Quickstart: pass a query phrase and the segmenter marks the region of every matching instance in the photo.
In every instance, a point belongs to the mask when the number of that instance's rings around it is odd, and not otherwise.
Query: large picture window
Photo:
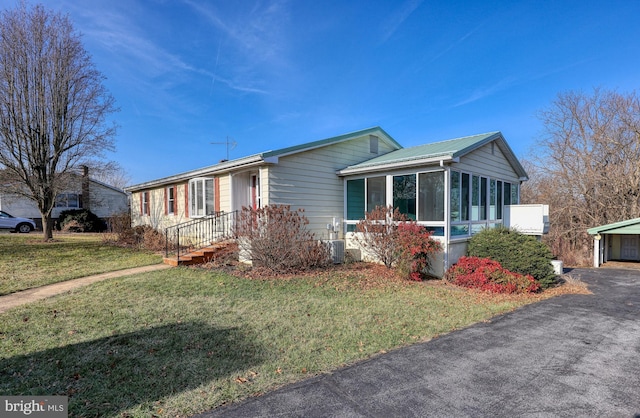
[[[189,199],[190,217],[200,217],[215,214],[214,195],[214,178],[197,178],[189,181]]]
[[[77,193],[61,193],[56,196],[55,203],[55,207],[60,208],[81,208],[81,196]]]

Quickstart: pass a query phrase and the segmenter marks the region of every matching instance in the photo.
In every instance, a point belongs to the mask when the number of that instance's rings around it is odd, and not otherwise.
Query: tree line
[[[550,207],[550,233],[544,238],[556,255],[570,265],[589,265],[591,257],[592,239],[586,232],[588,228],[640,217],[640,100],[635,92],[626,93],[598,88],[589,93],[572,91],[560,93],[552,103],[538,114],[543,126],[543,131],[529,157],[524,164],[531,180],[523,184],[521,203],[548,203]]]

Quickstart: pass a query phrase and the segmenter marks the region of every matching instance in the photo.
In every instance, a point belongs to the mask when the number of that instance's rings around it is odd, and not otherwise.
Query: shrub
[[[372,211],[366,214],[365,219],[358,222],[356,230],[359,234],[354,238],[365,251],[388,268],[396,267],[401,276],[414,280],[422,280],[428,277],[431,264],[431,256],[442,249],[439,242],[431,238],[431,233],[414,221],[410,220],[396,208],[378,206]]]
[[[166,242],[165,235],[161,232],[148,225],[137,226],[133,227],[131,224],[131,218],[129,213],[122,213],[111,218],[111,224],[112,234],[105,234],[103,238],[105,242],[119,246],[124,247],[140,249],[145,249],[151,251],[160,251],[165,249]]]
[[[489,258],[498,262],[505,268],[513,272],[531,276],[536,279],[542,288],[548,288],[557,283],[557,278],[553,270],[551,263],[553,256],[548,246],[531,236],[524,235],[505,227],[498,227],[490,229],[485,229],[474,235],[469,242],[467,255],[476,257]]]
[[[263,208],[254,209],[243,206],[236,224],[236,233],[238,237],[241,251],[247,254],[254,266],[266,268],[277,273],[284,273],[302,271],[327,266],[330,262],[330,251],[327,245],[317,240],[313,234],[305,228],[309,221],[304,215],[304,209],[293,210],[287,205],[269,205]]]
[[[487,258],[471,257],[461,257],[456,264],[451,267],[445,274],[445,280],[457,285],[469,288],[473,288],[496,293],[530,293],[537,292],[540,288],[538,282],[531,276],[512,272],[502,267],[499,262]]]
[[[88,209],[74,209],[70,210],[61,211],[58,220],[58,229],[70,232],[102,232],[106,230],[106,223]]]
[[[431,256],[442,249],[440,242],[431,238],[432,232],[412,221],[405,221],[397,224],[396,234],[397,234],[395,245],[397,255],[396,268],[401,276],[418,281],[431,277]]]

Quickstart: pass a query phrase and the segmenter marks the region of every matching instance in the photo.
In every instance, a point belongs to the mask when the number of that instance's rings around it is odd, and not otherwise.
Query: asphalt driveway
[[[576,269],[568,273],[588,283],[593,295],[565,295],[538,303],[430,341],[388,353],[329,374],[310,379],[240,403],[219,408],[200,417],[365,417],[467,416],[516,417],[526,416],[640,417],[640,270]]]

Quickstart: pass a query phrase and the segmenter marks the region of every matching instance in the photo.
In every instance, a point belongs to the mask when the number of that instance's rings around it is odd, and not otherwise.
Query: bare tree
[[[131,183],[131,178],[124,168],[116,162],[110,161],[109,162],[92,166],[90,176],[92,179],[97,180],[112,186],[122,189]]]
[[[527,194],[549,202],[552,233],[556,240],[556,247],[563,252],[572,251],[588,257],[590,241],[585,233],[588,228],[640,216],[640,118],[640,101],[635,92],[625,94],[595,88],[591,96],[581,92],[570,92],[559,94],[556,100],[546,109],[540,112],[539,116],[544,125],[544,133],[535,150],[534,167],[528,168],[535,171],[538,181],[525,186],[523,193],[526,199]]]
[[[15,9],[3,11],[0,15],[0,166],[3,178],[1,183],[7,192],[25,196],[35,202],[42,216],[45,241],[52,238],[51,213],[55,203],[55,195],[64,189],[71,176],[81,164],[91,165],[104,151],[113,149],[115,125],[107,123],[106,116],[115,110],[114,100],[102,84],[105,77],[95,68],[90,56],[81,43],[80,36],[73,28],[68,16],[47,11],[41,4],[30,8],[23,1]]]

